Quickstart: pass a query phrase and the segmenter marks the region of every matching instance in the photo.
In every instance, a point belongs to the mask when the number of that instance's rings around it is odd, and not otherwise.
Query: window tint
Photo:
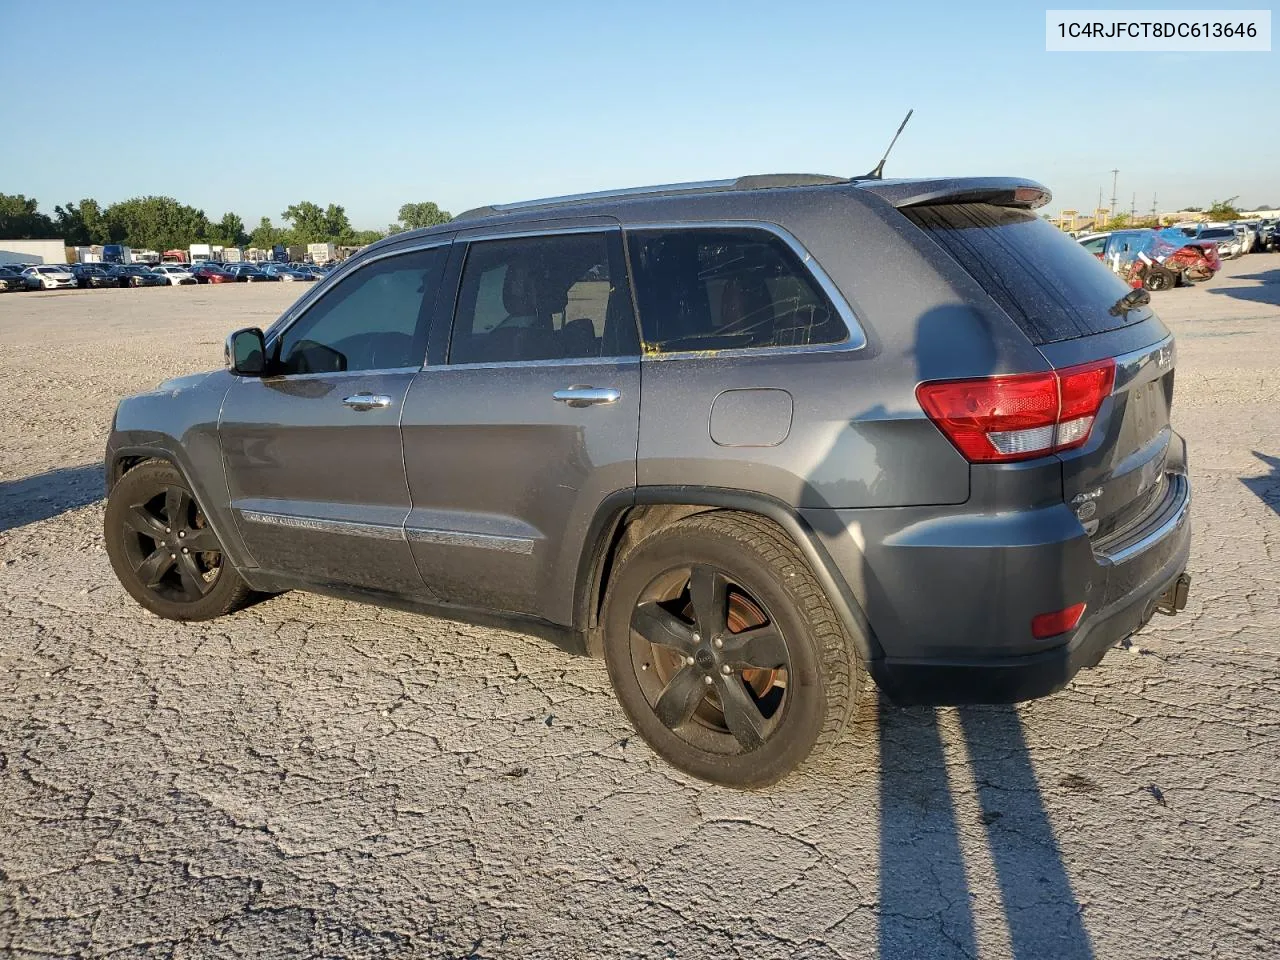
[[[281,336],[276,373],[290,374],[403,368],[423,364],[429,316],[448,250],[443,247],[381,259],[360,268],[329,290]]]
[[[911,207],[901,212],[925,232],[965,269],[1036,345],[1105,332],[1139,322],[1152,315],[1147,307],[1112,313],[1110,308],[1131,289],[1078,243],[1031,211],[980,203]]]
[[[848,331],[820,286],[787,244],[773,234],[758,230],[691,229],[630,232],[629,239],[644,340],[648,349],[669,352],[692,350],[757,348],[834,343],[847,339]]]
[[[638,353],[638,344],[618,231],[472,242],[463,271],[449,353],[450,364],[623,356]]]
[[[1099,237],[1084,242],[1080,245],[1091,254],[1097,255],[1101,254],[1107,242],[1107,236]]]

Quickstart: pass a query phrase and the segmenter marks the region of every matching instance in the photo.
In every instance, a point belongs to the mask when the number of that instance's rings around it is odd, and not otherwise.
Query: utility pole
[[[1117,201],[1116,192],[1118,177],[1118,169],[1114,169],[1111,171],[1113,174],[1113,190],[1111,198],[1111,215],[1114,219]]]
[[[1134,192],[1132,196],[1131,205],[1130,218],[1131,224],[1136,218],[1136,192]]]
[[[1157,195],[1153,193],[1152,212],[1152,217],[1155,222],[1157,227],[1159,226],[1158,214]]]

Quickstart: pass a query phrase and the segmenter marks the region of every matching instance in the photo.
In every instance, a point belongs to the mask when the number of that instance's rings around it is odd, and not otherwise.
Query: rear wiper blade
[[[1122,316],[1139,307],[1150,303],[1150,295],[1147,290],[1139,288],[1131,291],[1120,298],[1109,309],[1109,313],[1114,316]]]

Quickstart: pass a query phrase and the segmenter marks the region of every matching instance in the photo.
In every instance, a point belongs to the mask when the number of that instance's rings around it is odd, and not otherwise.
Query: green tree
[[[435,202],[422,202],[420,203],[407,203],[402,205],[399,210],[398,215],[404,229],[408,230],[439,225],[451,221],[454,217],[447,211],[441,210]]]
[[[218,223],[210,226],[207,232],[207,237],[211,242],[234,247],[241,247],[249,240],[242,218],[231,212],[227,212]]]
[[[375,242],[381,239],[385,236],[381,231],[373,230],[365,230],[361,231],[350,231],[342,242],[347,245],[362,246]]]
[[[122,242],[134,247],[160,250],[184,247],[195,241],[204,240],[210,232],[210,224],[203,211],[180,203],[173,198],[148,196],[129,199],[109,206],[104,213],[112,242]]]
[[[51,239],[59,237],[53,220],[45,214],[38,213],[38,200],[26,198],[23,194],[15,195],[0,194],[0,238],[9,239]]]
[[[1240,214],[1239,209],[1232,204],[1239,198],[1234,196],[1221,201],[1215,200],[1211,205],[1208,212],[1211,220],[1230,220],[1237,219]]]
[[[1130,215],[1126,213],[1119,213],[1109,219],[1103,229],[1110,230],[1117,230],[1124,229],[1130,225]]]
[[[299,243],[324,242],[333,238],[328,237],[325,210],[313,202],[302,201],[286,208],[282,214],[282,218],[291,223],[294,240]]]
[[[255,247],[269,250],[277,244],[287,244],[291,242],[291,238],[287,232],[273,225],[270,219],[265,216],[260,219],[259,224],[249,236],[249,243]]]

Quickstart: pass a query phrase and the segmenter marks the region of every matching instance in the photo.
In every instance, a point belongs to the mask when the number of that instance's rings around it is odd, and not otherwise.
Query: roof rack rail
[[[601,200],[660,195],[678,195],[682,194],[825,185],[849,182],[848,178],[817,174],[761,174],[728,179],[665,184],[584,193],[509,203],[486,205],[467,210],[455,217],[454,221],[493,216],[535,208],[584,203]]]

